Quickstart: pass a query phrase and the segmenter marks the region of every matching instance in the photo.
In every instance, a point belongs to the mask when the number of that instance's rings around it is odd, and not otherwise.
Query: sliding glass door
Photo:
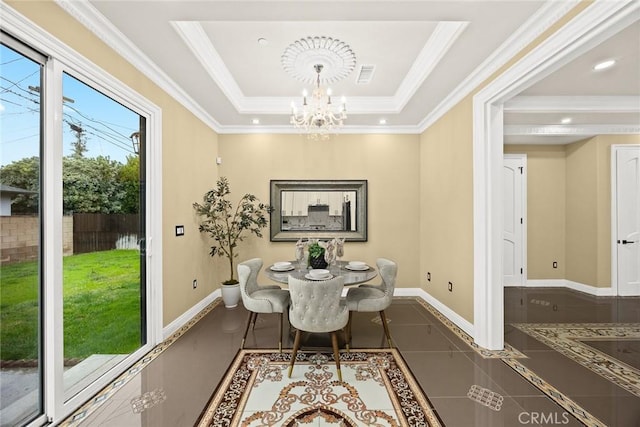
[[[133,107],[144,100],[104,75],[90,76],[49,55],[44,55],[2,31],[0,42],[0,173],[1,195],[0,211],[2,246],[0,269],[1,358],[0,375],[0,427],[59,422],[138,359],[160,340],[158,306],[146,303],[150,289],[147,262],[148,222],[146,182],[148,119]],[[153,329],[149,323],[150,317],[156,320]]]

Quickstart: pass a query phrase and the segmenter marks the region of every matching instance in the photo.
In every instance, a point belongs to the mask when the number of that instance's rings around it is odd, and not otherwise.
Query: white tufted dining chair
[[[289,305],[289,292],[281,288],[277,285],[259,285],[257,282],[257,276],[263,264],[262,258],[254,258],[238,264],[237,268],[240,285],[241,295],[244,307],[250,312],[245,331],[240,348],[244,347],[245,341],[251,324],[255,325],[258,313],[279,313],[279,351],[282,352],[283,315]]]
[[[288,376],[291,377],[295,361],[300,344],[301,332],[323,333],[330,332],[334,357],[339,381],[342,381],[337,337],[336,333],[347,325],[348,319],[348,311],[344,301],[340,299],[344,283],[342,275],[325,281],[306,281],[289,276],[288,283],[291,299],[289,310],[289,321],[296,330],[296,335],[294,341],[293,351],[289,368]]]
[[[395,262],[384,258],[379,258],[376,262],[382,281],[380,285],[361,285],[358,287],[349,289],[346,296],[346,302],[349,312],[349,323],[347,327],[347,350],[351,339],[351,318],[353,312],[377,312],[379,313],[383,328],[390,348],[393,346],[388,327],[384,310],[390,306],[392,302],[393,295],[397,273],[397,266]]]

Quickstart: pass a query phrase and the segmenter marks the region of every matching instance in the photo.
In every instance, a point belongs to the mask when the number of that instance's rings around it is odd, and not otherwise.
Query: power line
[[[119,125],[96,119],[85,114],[76,108],[65,102],[65,107],[71,110],[86,120],[94,123],[107,129],[112,132],[89,125],[85,123],[83,127],[92,129],[96,132],[86,132],[112,145],[129,153],[134,153],[129,146],[130,137],[113,128],[115,126],[132,131],[137,130],[123,125]],[[1,93],[9,93],[39,106],[40,102],[39,97],[31,98],[15,91],[11,89],[15,87],[33,97],[33,92],[39,92],[40,88],[29,86],[30,91],[24,89],[18,84],[35,74],[33,73],[16,82],[1,76],[0,77],[12,85],[8,87],[0,87],[4,91]],[[29,111],[18,113],[7,113],[10,114],[24,114],[28,112],[34,112],[39,113],[39,110],[33,109],[26,105],[14,102],[9,100],[4,101],[20,107],[26,108]],[[73,121],[81,122],[70,114],[65,112],[63,114],[68,118],[63,120],[70,125],[76,125]],[[66,101],[73,102],[73,100],[67,98]],[[122,137],[122,140],[117,139]]]
[[[18,138],[11,140],[5,141],[7,140],[1,140],[2,144],[5,144],[12,143],[27,139],[37,137],[41,134],[38,133],[37,134],[31,135],[26,136]]]
[[[16,82],[14,82],[2,76],[0,76],[1,79],[7,81],[11,83],[11,87],[15,86],[26,92],[28,92],[28,91],[20,87],[19,84],[20,83],[29,78],[37,73],[41,70],[37,70],[31,74],[26,76],[20,80]],[[9,90],[7,89],[2,92]]]

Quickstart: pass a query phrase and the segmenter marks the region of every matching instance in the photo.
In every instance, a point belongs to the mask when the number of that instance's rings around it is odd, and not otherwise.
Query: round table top
[[[358,284],[366,282],[376,277],[377,273],[376,269],[371,266],[366,270],[362,270],[356,271],[347,269],[348,261],[340,261],[333,265],[327,268],[333,276],[344,276],[344,285],[346,286]],[[288,271],[276,271],[272,270],[272,265],[265,269],[265,273],[268,278],[277,282],[286,284],[290,275],[299,279],[305,280],[309,280],[309,278],[305,277],[309,270],[306,266],[301,270],[298,266],[297,261],[291,261],[292,265],[296,268]]]

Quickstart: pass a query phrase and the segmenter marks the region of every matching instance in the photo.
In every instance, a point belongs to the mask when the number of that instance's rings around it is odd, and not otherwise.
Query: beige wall
[[[213,131],[116,53],[84,27],[51,1],[7,1],[6,3],[116,78],[160,107],[163,115],[162,131],[163,135],[162,145],[163,205],[162,211],[164,248],[163,287],[164,297],[163,306],[164,324],[166,325],[185,312],[218,287],[213,265],[195,226],[191,205],[216,178],[216,170],[213,161],[217,148],[217,135]],[[186,228],[185,237],[174,238],[175,224],[184,224]],[[200,285],[196,290],[192,289],[192,279],[197,277]]]
[[[528,175],[527,201],[528,215],[527,239],[528,280],[563,279],[596,287],[609,287],[611,283],[611,145],[616,144],[640,144],[640,135],[602,135],[564,146],[518,145],[505,146],[505,153],[527,153]],[[559,269],[553,269],[551,263],[556,259],[559,263]]]
[[[421,135],[420,142],[421,146],[420,159],[420,260],[419,283],[423,289],[470,322],[473,322],[473,217],[472,136],[471,111],[472,103],[470,97],[458,105]],[[453,283],[453,292],[448,292],[448,281]],[[431,272],[431,282],[426,281],[426,274]]]
[[[527,154],[527,278],[536,280],[549,279],[563,279],[565,275],[566,264],[565,255],[566,181],[565,146],[541,145],[509,145],[504,148],[504,153]],[[553,268],[553,261],[558,262],[558,269]]]
[[[397,287],[416,287],[419,261],[419,166],[419,137],[415,135],[341,135],[332,137],[329,141],[311,141],[300,135],[219,135],[219,154],[224,162],[218,167],[219,175],[228,177],[236,200],[244,193],[256,194],[263,202],[269,202],[269,183],[271,179],[366,179],[368,183],[368,242],[350,242],[345,245],[345,258],[362,260],[374,264],[377,257],[386,257],[398,262]],[[252,236],[240,245],[239,260],[262,256],[265,265],[276,261],[294,259],[294,242],[270,242],[268,229],[263,240]],[[224,275],[228,274],[228,266],[222,266]]]
[[[575,282],[592,285],[597,273],[597,206],[598,202],[597,191],[597,172],[595,168],[597,163],[596,148],[592,141],[588,140],[568,145],[566,149],[566,185],[567,189],[566,212],[566,247],[567,261],[566,278]]]

